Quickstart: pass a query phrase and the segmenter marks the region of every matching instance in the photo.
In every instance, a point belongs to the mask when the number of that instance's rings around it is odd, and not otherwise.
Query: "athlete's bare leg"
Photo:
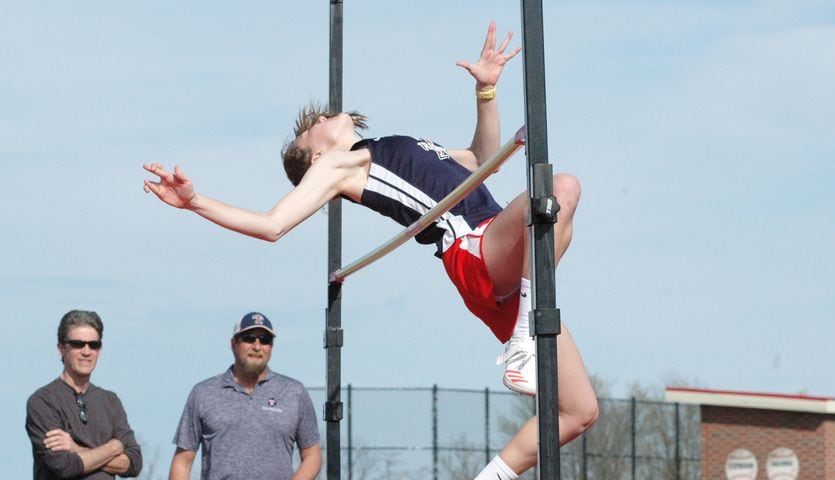
[[[530,269],[528,227],[530,196],[525,192],[516,197],[491,223],[484,234],[482,249],[487,268],[493,282],[496,296],[503,296],[518,290],[522,276],[530,280]],[[560,446],[581,435],[596,419],[598,414],[597,400],[578,350],[569,331],[563,324],[561,334],[557,336],[558,346],[559,415]],[[580,184],[572,175],[558,174],[553,177],[553,192],[560,205],[555,231],[555,263],[559,262],[571,241],[573,230],[573,217],[580,199]],[[537,460],[537,419],[533,416],[498,455],[514,472],[521,473],[535,465]]]
[[[484,234],[482,248],[487,269],[494,284],[495,293],[499,298],[518,289],[521,277],[530,278],[528,230],[527,225],[530,200],[528,193],[522,193],[513,200],[491,223]],[[573,216],[580,199],[580,185],[575,177],[565,174],[556,174],[553,180],[553,191],[560,205],[560,209],[555,227],[555,261],[558,263],[568,247],[572,237],[573,227]]]
[[[578,350],[567,328],[563,323],[561,333],[558,337],[559,421],[559,441],[561,446],[569,442],[578,436],[594,423],[598,414],[597,400]],[[522,473],[535,465],[537,460],[537,430],[538,422],[536,417],[531,417],[508,444],[503,448],[499,455],[506,464],[518,474]]]

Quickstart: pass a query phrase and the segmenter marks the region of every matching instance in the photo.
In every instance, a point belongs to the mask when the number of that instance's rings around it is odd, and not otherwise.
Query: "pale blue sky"
[[[222,371],[232,360],[227,346],[233,323],[246,311],[262,310],[280,329],[272,366],[312,386],[324,384],[323,330],[326,280],[326,216],[319,213],[276,245],[224,232],[190,213],[167,208],[142,192],[142,162],[179,163],[205,194],[249,208],[266,209],[289,189],[277,154],[299,106],[311,99],[327,99],[328,2],[29,2],[1,0],[0,25],[0,159],[2,163],[0,293],[8,338],[2,349],[0,420],[7,478],[28,477],[32,462],[23,428],[25,399],[60,373],[54,330],[61,315],[71,308],[95,309],[105,319],[105,347],[93,382],[118,392],[147,451],[159,447],[167,465],[171,438],[188,390],[198,381]],[[713,388],[834,396],[835,266],[835,8],[830,1],[803,1],[667,2],[547,1],[545,13],[549,147],[556,170],[577,174],[584,186],[573,243],[558,272],[558,304],[579,345],[589,370],[613,382],[620,395],[631,381],[657,383],[672,372]],[[371,135],[402,133],[429,137],[451,148],[469,143],[474,117],[471,78],[454,63],[477,58],[488,21],[496,19],[500,29],[520,30],[519,2],[346,0],[344,106],[370,115]],[[500,387],[497,341],[462,305],[430,248],[411,243],[349,280],[344,288],[344,381],[363,386]],[[344,209],[344,258],[351,261],[400,230],[386,220],[348,204]],[[522,59],[509,65],[499,89],[505,137],[523,123]],[[525,188],[524,157],[520,154],[488,182],[499,202],[507,202]]]

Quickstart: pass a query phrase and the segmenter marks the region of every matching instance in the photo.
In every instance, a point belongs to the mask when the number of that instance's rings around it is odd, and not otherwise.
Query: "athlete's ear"
[[[317,161],[325,151],[326,150],[320,150],[312,155],[310,162],[311,165]]]

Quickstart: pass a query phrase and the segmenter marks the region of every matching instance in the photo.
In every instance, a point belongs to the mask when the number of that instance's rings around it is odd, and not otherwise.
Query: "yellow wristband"
[[[487,90],[476,90],[476,97],[480,100],[493,100],[496,96],[496,89],[497,88],[493,87]]]

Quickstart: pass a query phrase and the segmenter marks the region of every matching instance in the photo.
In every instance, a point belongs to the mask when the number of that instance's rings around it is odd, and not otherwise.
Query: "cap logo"
[[[258,328],[262,328],[266,330],[275,338],[275,333],[273,325],[269,319],[263,314],[256,312],[250,312],[243,316],[234,326],[233,335],[236,335],[243,331]]]

